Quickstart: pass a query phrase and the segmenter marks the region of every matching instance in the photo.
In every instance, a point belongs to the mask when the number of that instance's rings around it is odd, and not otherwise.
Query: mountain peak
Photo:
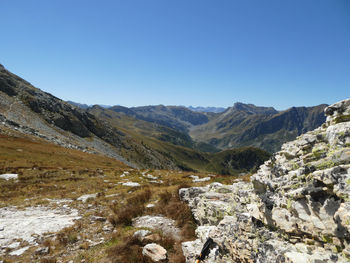
[[[236,102],[232,108],[234,110],[242,111],[246,112],[250,114],[274,114],[278,112],[277,110],[272,107],[255,106],[254,104],[247,104],[240,102]]]

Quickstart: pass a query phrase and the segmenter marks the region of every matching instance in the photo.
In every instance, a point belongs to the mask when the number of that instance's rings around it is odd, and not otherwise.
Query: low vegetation
[[[89,154],[74,150],[63,148],[44,141],[23,136],[0,135],[0,151],[2,158],[0,162],[0,173],[18,173],[18,180],[6,180],[0,179],[0,207],[16,206],[19,210],[27,207],[42,206],[54,209],[76,209],[81,217],[75,224],[56,233],[46,234],[40,239],[38,246],[32,246],[22,255],[18,257],[8,255],[16,249],[9,249],[0,259],[7,263],[18,262],[67,262],[71,260],[77,262],[149,262],[141,255],[142,248],[148,241],[141,242],[133,237],[134,232],[140,229],[132,226],[132,218],[143,215],[161,215],[175,220],[181,231],[181,240],[175,240],[157,230],[151,232],[157,236],[157,243],[167,249],[170,262],[179,263],[185,262],[182,255],[181,242],[194,239],[195,222],[187,205],[178,199],[178,189],[182,187],[199,186],[212,182],[231,183],[237,178],[232,176],[211,176],[210,181],[194,183],[191,177],[194,173],[190,172],[159,170],[142,170],[132,169],[117,161],[103,156]],[[35,252],[37,248],[48,247],[47,254],[42,255]],[[139,187],[124,186],[125,181],[139,183]],[[79,201],[81,196],[93,193],[95,197],[88,198],[84,201]],[[208,173],[195,173],[199,178],[208,177]],[[28,246],[27,242],[21,242],[20,247]],[[145,207],[150,203],[155,204],[152,208]],[[150,175],[156,179],[149,179]]]

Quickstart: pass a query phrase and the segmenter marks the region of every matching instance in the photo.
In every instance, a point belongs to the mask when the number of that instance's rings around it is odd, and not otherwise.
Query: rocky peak
[[[239,182],[229,186],[215,185],[199,188],[180,189],[180,195],[190,206],[199,225],[197,232],[198,240],[183,244],[183,249],[189,263],[209,236],[214,240],[215,246],[206,262],[292,262],[296,263],[305,262],[350,262],[350,113],[350,98],[332,105],[326,108],[327,121],[321,127],[300,136],[295,140],[284,144],[281,151],[274,154],[271,159],[265,162],[251,178],[251,182]]]
[[[236,102],[232,108],[233,110],[242,111],[243,111],[250,114],[275,114],[279,112],[272,107],[268,107],[256,106],[253,104],[247,104],[239,102]]]
[[[350,121],[350,99],[347,99],[326,107],[324,111],[327,117],[327,125],[338,124],[336,123],[346,122]]]

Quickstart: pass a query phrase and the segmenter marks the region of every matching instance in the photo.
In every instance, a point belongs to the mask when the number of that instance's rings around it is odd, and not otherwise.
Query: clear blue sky
[[[133,106],[157,104],[174,105],[230,106],[237,101],[285,109],[292,106],[309,106],[324,103],[332,103],[350,97],[350,0],[155,0],[2,0],[0,4],[1,33],[0,38],[0,63],[37,87],[60,98],[90,104],[103,104]]]

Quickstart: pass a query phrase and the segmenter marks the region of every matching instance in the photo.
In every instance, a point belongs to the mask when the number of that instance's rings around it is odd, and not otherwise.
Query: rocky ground
[[[164,261],[173,262],[184,262],[180,243],[193,237],[186,228],[192,219],[190,211],[186,214],[182,205],[175,193],[180,185],[203,185],[203,182],[192,182],[194,174],[171,171],[154,170],[118,169],[76,169],[35,168],[17,169],[17,173],[5,173],[0,176],[0,186],[2,190],[0,194],[0,263],[26,262],[136,262],[136,258],[142,262]],[[198,179],[209,177],[211,182],[219,181],[232,182],[232,178],[223,177],[204,174],[197,174]]]
[[[295,263],[350,262],[350,98],[330,106],[324,110],[328,120],[319,128],[300,136],[294,141],[284,144],[281,151],[274,154],[272,158],[259,168],[257,173],[251,177],[251,182],[237,182],[232,185],[224,185],[216,183],[203,187],[180,189],[179,196],[188,203],[199,226],[196,231],[197,240],[183,243],[182,246],[187,262],[194,262],[194,257],[198,255],[204,242],[210,237],[214,240],[210,254],[204,262],[291,262]]]

